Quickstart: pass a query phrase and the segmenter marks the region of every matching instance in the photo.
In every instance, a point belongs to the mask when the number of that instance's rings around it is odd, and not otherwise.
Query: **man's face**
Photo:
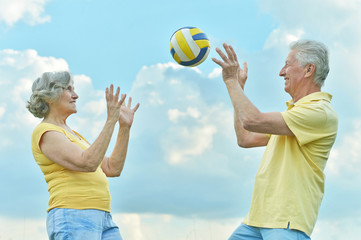
[[[305,67],[301,67],[298,62],[296,58],[296,50],[292,50],[289,54],[287,58],[284,66],[281,70],[279,74],[280,76],[284,77],[285,83],[285,91],[291,95],[293,98],[295,94],[296,93],[302,89],[303,82],[301,81],[304,79],[305,73]]]

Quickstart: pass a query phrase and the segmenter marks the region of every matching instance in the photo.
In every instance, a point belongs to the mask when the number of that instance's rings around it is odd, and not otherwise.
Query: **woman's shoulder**
[[[64,132],[65,130],[61,127],[54,124],[45,122],[42,122],[38,124],[35,128],[33,132],[35,133],[38,132],[43,132],[55,130],[55,131]]]
[[[48,132],[49,131],[54,131],[62,133],[66,135],[66,133],[64,129],[56,125],[50,123],[42,122],[36,126],[33,131],[32,135],[32,139],[36,141],[34,142],[38,142],[44,133]]]

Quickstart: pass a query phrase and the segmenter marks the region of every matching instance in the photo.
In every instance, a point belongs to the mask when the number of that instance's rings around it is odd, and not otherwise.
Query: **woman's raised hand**
[[[109,88],[107,86],[106,91],[107,111],[107,120],[113,122],[111,123],[115,123],[118,121],[120,113],[120,109],[125,100],[126,96],[126,94],[121,94],[121,98],[119,100],[120,89],[118,86],[115,95],[114,94],[114,87],[112,83]]]
[[[127,106],[124,101],[123,103],[120,110],[119,123],[120,126],[125,126],[130,128],[133,122],[135,112],[136,112],[140,105],[138,102],[134,108],[131,107],[132,102],[132,98],[130,97],[129,97]]]

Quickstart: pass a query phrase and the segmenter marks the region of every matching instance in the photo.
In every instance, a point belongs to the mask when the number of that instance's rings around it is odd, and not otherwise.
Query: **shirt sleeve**
[[[293,133],[297,139],[300,145],[304,145],[323,137],[325,125],[327,121],[327,115],[323,108],[316,104],[305,104],[293,107],[293,108],[281,113],[286,123],[289,128]]]
[[[64,134],[64,132],[63,132],[56,127],[49,125],[41,124],[35,128],[32,137],[32,145],[33,149],[37,150],[37,151],[41,152],[39,144],[42,137],[44,133],[48,132],[49,131],[56,131]]]

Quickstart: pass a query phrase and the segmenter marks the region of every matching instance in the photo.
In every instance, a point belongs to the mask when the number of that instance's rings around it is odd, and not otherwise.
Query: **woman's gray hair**
[[[43,73],[41,77],[37,78],[34,82],[32,86],[32,94],[29,101],[28,101],[26,106],[31,113],[36,117],[40,118],[44,118],[48,114],[49,110],[49,103],[57,100],[61,95],[64,89],[68,87],[73,81],[71,74],[67,71],[62,71],[60,72],[47,72]]]
[[[315,84],[321,87],[323,85],[326,78],[329,72],[329,61],[328,50],[326,46],[322,43],[317,41],[311,40],[299,40],[290,44],[290,50],[296,50],[296,58],[301,66],[304,67],[308,64],[314,64],[316,69],[315,68],[314,80]]]

